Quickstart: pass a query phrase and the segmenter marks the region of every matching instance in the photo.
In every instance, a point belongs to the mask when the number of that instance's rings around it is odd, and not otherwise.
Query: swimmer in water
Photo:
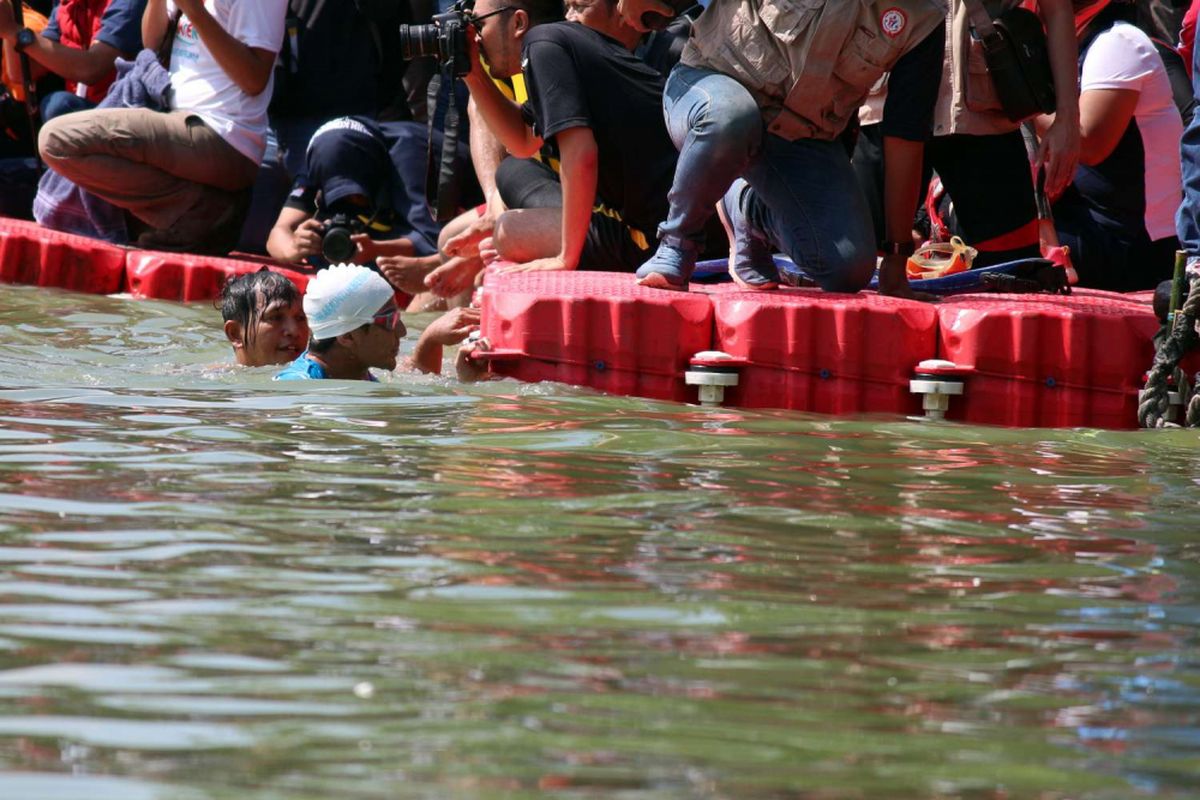
[[[376,381],[369,368],[392,370],[396,368],[400,341],[406,332],[392,288],[377,272],[360,265],[339,264],[320,271],[309,283],[302,303],[310,325],[308,348],[276,376],[275,380],[342,379]]]
[[[225,284],[217,300],[224,322],[224,332],[233,349],[235,360],[239,365],[253,367],[288,363],[296,359],[304,350],[309,338],[309,329],[300,293],[288,278],[264,268],[256,272],[238,276]]]

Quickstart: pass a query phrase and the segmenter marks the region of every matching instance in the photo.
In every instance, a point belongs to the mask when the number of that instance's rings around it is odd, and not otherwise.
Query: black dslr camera
[[[468,55],[467,29],[471,21],[472,0],[459,0],[448,12],[433,15],[431,24],[417,25],[400,25],[399,31],[402,58],[406,60],[425,57],[436,57],[443,67],[450,66],[454,77],[461,77],[469,74],[471,65]]]
[[[336,213],[322,224],[322,255],[331,264],[350,263],[357,252],[357,246],[351,237],[357,234],[366,232],[366,225],[356,216],[345,213]]]

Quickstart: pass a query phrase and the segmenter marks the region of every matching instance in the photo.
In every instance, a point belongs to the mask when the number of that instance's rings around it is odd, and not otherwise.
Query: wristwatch
[[[25,27],[18,31],[14,48],[17,52],[21,52],[28,47],[34,44],[38,36],[31,28]]]
[[[912,240],[906,241],[884,241],[881,246],[881,251],[884,255],[901,256],[912,256],[915,251],[915,246]]]

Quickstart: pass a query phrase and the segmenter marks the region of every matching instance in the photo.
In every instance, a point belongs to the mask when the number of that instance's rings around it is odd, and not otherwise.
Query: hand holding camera
[[[295,252],[291,260],[299,261],[309,256],[319,255],[321,251],[322,223],[313,218],[303,220],[293,233],[292,242]]]
[[[359,245],[356,237],[366,234],[366,225],[356,216],[346,213],[335,213],[320,226],[320,252],[330,264],[347,263],[357,263],[366,259],[359,258]]]

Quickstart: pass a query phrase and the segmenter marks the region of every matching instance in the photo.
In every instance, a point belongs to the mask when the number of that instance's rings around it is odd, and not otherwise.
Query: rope
[[[1196,387],[1196,389],[1192,395],[1188,404],[1186,413],[1185,424],[1189,427],[1196,427],[1200,426],[1200,387]]]
[[[1200,342],[1195,331],[1195,324],[1200,315],[1200,275],[1189,276],[1189,290],[1187,298],[1182,307],[1177,311],[1172,330],[1159,345],[1147,381],[1146,387],[1139,397],[1138,420],[1143,428],[1160,428],[1168,426],[1165,418],[1169,403],[1169,381],[1176,371],[1184,356]],[[1192,407],[1196,407],[1196,420],[1200,424],[1200,405],[1194,397],[1188,408],[1188,421],[1192,420]]]

